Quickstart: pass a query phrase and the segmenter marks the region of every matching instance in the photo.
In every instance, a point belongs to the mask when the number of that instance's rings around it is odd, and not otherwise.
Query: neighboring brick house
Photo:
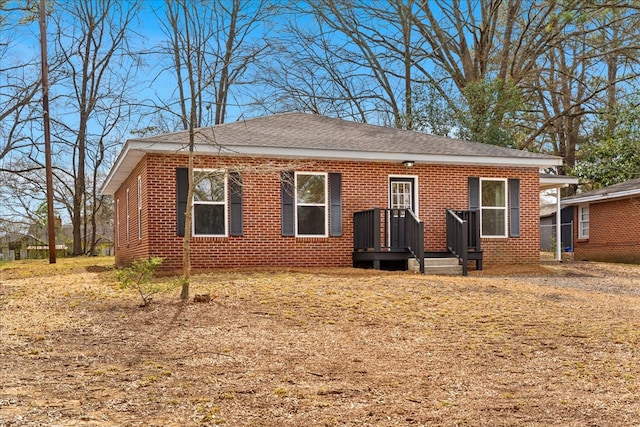
[[[482,259],[485,265],[504,263],[534,263],[539,261],[539,213],[540,169],[562,164],[558,157],[301,113],[286,113],[198,129],[196,133],[195,187],[191,247],[192,267],[198,269],[225,267],[278,266],[348,266],[368,263],[374,267],[414,258],[423,266],[423,255],[440,257],[452,251],[461,259]],[[117,266],[128,265],[133,259],[159,255],[164,259],[163,268],[181,269],[188,185],[188,131],[128,140],[103,185],[103,194],[113,195],[115,206],[115,254]],[[463,233],[468,246],[462,249]]]
[[[640,178],[614,185],[596,190],[590,191],[564,199],[563,206],[574,206],[574,260],[633,263],[640,263]]]

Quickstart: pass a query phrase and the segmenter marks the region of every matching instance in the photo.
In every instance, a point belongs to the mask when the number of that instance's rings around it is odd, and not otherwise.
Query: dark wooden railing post
[[[380,212],[380,208],[373,208],[373,217],[371,227],[373,228],[371,229],[373,237],[373,247],[375,251],[381,251],[381,241],[380,236],[381,238],[380,219],[381,219]]]
[[[356,257],[363,259],[355,254],[361,252],[386,253],[395,251],[402,256],[402,252],[409,252],[419,261],[420,272],[424,274],[424,223],[418,219],[410,209],[398,209],[394,211],[402,221],[397,221],[393,225],[394,210],[390,209],[375,208],[368,210],[353,213],[353,234],[354,266]],[[373,267],[379,270],[382,257],[372,256],[374,257],[365,256],[368,261],[373,261]],[[396,233],[395,239],[400,239],[400,246],[394,246],[390,235]]]
[[[448,209],[446,213],[446,221],[447,247],[449,251],[458,257],[462,264],[463,272],[463,276],[467,276],[468,272],[469,229],[469,224],[467,211],[455,211]]]
[[[466,221],[462,221],[461,238],[461,252],[462,257],[461,260],[462,262],[463,276],[468,276],[468,234],[469,226],[468,221],[464,220]]]
[[[425,274],[424,247],[424,223],[420,220],[419,226],[417,251],[421,274]]]

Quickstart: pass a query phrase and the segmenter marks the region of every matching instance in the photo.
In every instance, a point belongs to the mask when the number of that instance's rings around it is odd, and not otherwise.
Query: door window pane
[[[391,182],[391,209],[410,209],[412,206],[412,182]]]

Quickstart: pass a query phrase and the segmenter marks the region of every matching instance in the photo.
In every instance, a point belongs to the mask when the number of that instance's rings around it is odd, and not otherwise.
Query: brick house
[[[640,263],[640,178],[596,190],[585,192],[578,195],[565,198],[563,202],[564,206],[572,206],[574,211],[574,260],[583,260],[609,262]]]
[[[539,193],[541,186],[540,169],[562,164],[558,157],[301,113],[286,113],[235,122],[197,130],[194,175],[195,186],[192,224],[184,225],[188,188],[188,131],[128,140],[103,185],[103,193],[114,197],[115,208],[115,253],[117,266],[127,265],[134,259],[158,255],[164,259],[163,268],[180,270],[182,263],[182,241],[186,225],[192,229],[191,251],[193,268],[272,266],[338,266],[367,265],[379,268],[387,265],[405,268],[412,258],[422,270],[426,259],[453,257],[463,265],[465,274],[468,261],[479,267],[503,263],[539,263]]]

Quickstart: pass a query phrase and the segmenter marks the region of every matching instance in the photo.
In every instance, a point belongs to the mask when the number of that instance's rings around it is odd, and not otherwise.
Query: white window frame
[[[137,183],[137,211],[138,239],[141,240],[142,238],[142,181],[141,176],[138,176]]]
[[[328,219],[329,215],[328,173],[324,172],[295,172],[294,183],[294,228],[296,237],[306,237],[317,238],[328,237],[329,225]],[[324,234],[298,234],[298,206],[320,206],[324,207]],[[297,184],[299,175],[316,176],[324,176],[324,203],[298,203],[298,186]]]
[[[224,194],[222,202],[200,201],[195,201],[195,191],[194,194],[194,199],[192,199],[192,220],[191,222],[192,236],[197,237],[228,237],[228,212],[229,208],[228,197],[228,178],[225,170],[217,169],[194,169],[194,186],[198,184],[195,181],[195,173],[217,173],[223,175]],[[224,225],[224,234],[196,234],[195,225],[195,209],[196,205],[223,205]]]
[[[115,223],[116,243],[118,249],[120,246],[120,198],[116,199],[116,213],[115,217],[116,225]]]
[[[130,242],[130,223],[129,202],[129,197],[130,191],[128,187],[126,190],[125,210],[126,212],[126,230],[125,228],[126,244],[128,245]]]
[[[586,204],[587,205],[578,205],[578,239],[589,239],[590,217],[590,205]]]
[[[508,188],[508,180],[504,178],[480,178],[479,198],[480,212],[480,226],[481,238],[508,238],[509,211]],[[504,207],[494,207],[492,206],[486,207],[482,205],[483,185],[484,182],[494,182],[499,181],[504,183],[504,199],[505,203]],[[503,234],[499,235],[492,235],[484,234],[484,230],[482,226],[483,222],[483,214],[484,210],[500,210],[504,212],[504,223]]]

